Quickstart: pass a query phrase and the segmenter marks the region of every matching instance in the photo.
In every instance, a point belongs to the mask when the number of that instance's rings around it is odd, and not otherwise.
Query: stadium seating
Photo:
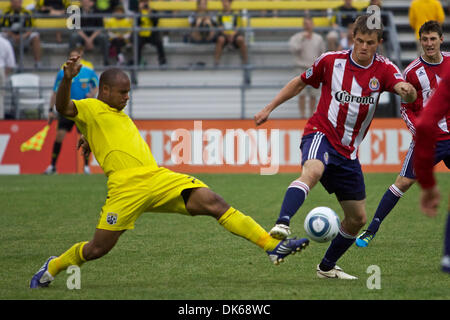
[[[342,4],[343,0],[305,1],[294,0],[264,1],[255,0],[243,1],[233,0],[233,9],[238,10],[247,9],[249,13],[249,25],[254,31],[254,35],[247,39],[251,66],[251,86],[242,88],[243,70],[240,65],[240,57],[237,51],[226,49],[221,61],[222,68],[212,69],[214,44],[198,45],[183,41],[190,28],[187,15],[196,9],[195,1],[170,1],[152,0],[152,7],[166,16],[160,18],[159,26],[165,30],[165,47],[169,65],[168,69],[158,71],[155,48],[148,45],[144,48],[143,54],[148,63],[146,68],[139,67],[136,72],[137,84],[133,89],[131,105],[131,112],[135,118],[236,118],[251,118],[255,111],[262,107],[280,89],[284,83],[296,74],[287,42],[291,35],[302,28],[303,20],[300,15],[307,9],[315,13],[322,12],[322,16],[314,16],[315,25],[323,34],[330,27],[329,10]],[[40,30],[44,52],[43,61],[47,69],[39,71],[42,86],[45,90],[42,95],[48,101],[56,70],[67,55],[67,42],[55,43],[50,39],[54,28],[66,28],[65,19],[40,19],[34,23]],[[385,0],[384,5],[386,9],[394,8],[395,22],[400,25],[403,62],[403,68],[414,55],[415,44],[408,28],[407,12],[409,0],[390,1]],[[278,117],[296,117],[298,113],[296,99],[291,100],[273,116]],[[102,61],[100,54],[87,53],[86,59],[92,62],[98,72],[102,70]],[[221,10],[221,1],[209,0],[209,9],[213,11]],[[368,1],[353,0],[354,5],[360,9],[367,6]],[[32,69],[32,59],[26,59],[24,72]],[[276,10],[278,15],[261,15],[263,10]],[[210,104],[210,96],[217,97],[213,109]],[[0,6],[6,4],[10,1],[0,0]],[[189,99],[188,108],[182,106]],[[152,101],[152,108],[148,108],[148,101]],[[245,107],[241,109],[242,100]]]
[[[232,4],[232,9],[237,10],[241,10],[246,9],[250,11],[253,10],[325,10],[329,8],[335,8],[343,4],[344,0],[328,0],[322,1],[318,0],[294,1],[243,1],[235,0]],[[196,8],[196,1],[156,1],[156,0],[152,2],[152,9],[160,11],[194,11]],[[222,6],[221,1],[210,1],[208,3],[208,10],[221,10]],[[353,4],[356,8],[361,9],[368,6],[369,1],[365,0],[354,0]]]

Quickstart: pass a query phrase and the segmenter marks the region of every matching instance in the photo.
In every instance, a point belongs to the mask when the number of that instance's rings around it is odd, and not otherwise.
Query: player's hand
[[[417,97],[417,93],[416,90],[410,83],[406,82],[400,82],[394,87],[396,91],[402,98],[406,103],[411,103],[415,101]]]
[[[89,144],[86,138],[82,135],[81,134],[77,144],[77,149],[78,151],[81,147],[82,148],[82,152],[84,157],[88,157],[90,155],[91,151]]]
[[[268,108],[265,108],[260,111],[254,116],[255,124],[258,126],[264,123],[268,120],[270,113],[271,112],[266,109]]]
[[[421,190],[420,199],[420,207],[424,214],[430,217],[435,217],[437,214],[437,210],[439,205],[440,199],[440,192],[437,186],[427,189],[423,189]]]
[[[76,57],[70,58],[68,59],[63,67],[64,72],[64,76],[69,79],[73,79],[79,72],[82,66],[80,62],[80,55],[79,55]]]

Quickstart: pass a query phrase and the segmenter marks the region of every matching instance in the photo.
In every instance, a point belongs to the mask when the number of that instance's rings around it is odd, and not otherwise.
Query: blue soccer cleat
[[[372,232],[368,230],[365,230],[356,240],[356,246],[361,247],[366,247],[368,246],[370,241],[375,237],[375,233]]]
[[[294,253],[299,252],[304,249],[309,245],[309,240],[305,238],[298,239],[294,238],[283,240],[276,246],[274,250],[270,251],[266,251],[269,256],[269,259],[276,265],[277,265],[284,261],[285,257],[291,254],[296,254]]]
[[[51,256],[39,270],[35,274],[32,278],[30,282],[30,288],[32,289],[46,287],[50,284],[50,282],[54,280],[54,278],[48,271],[48,266],[50,261],[58,257],[54,256]]]

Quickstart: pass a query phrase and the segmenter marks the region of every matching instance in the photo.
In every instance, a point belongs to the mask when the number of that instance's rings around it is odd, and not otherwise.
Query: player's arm
[[[402,101],[400,109],[400,114],[407,126],[412,135],[415,136],[416,128],[415,130],[417,119],[415,112],[415,108],[416,108],[414,103],[410,104],[404,103]]]
[[[403,82],[398,82],[394,87],[394,91],[402,98],[404,102],[408,103],[412,103],[416,100],[417,96],[417,92],[415,88],[409,83],[405,81],[401,81]]]
[[[56,94],[56,98],[55,105],[58,112],[64,116],[75,117],[78,113],[76,106],[70,98],[71,94],[71,90],[72,80],[79,72],[82,66],[79,62],[80,60],[80,56],[68,59],[63,67],[64,73],[63,79],[61,81]]]
[[[277,108],[280,105],[286,101],[297,95],[304,89],[307,84],[301,80],[301,76],[297,76],[287,83],[275,97],[271,102],[255,115],[254,118],[256,125],[260,125],[266,122],[271,112]]]

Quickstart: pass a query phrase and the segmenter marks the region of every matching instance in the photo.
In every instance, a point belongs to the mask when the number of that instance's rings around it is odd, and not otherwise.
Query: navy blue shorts
[[[444,140],[436,142],[435,157],[435,164],[439,163],[440,161],[444,161],[445,165],[450,169],[450,140]],[[399,176],[406,177],[412,179],[416,179],[415,173],[413,168],[414,148],[416,142],[412,141],[406,156],[401,170]]]
[[[339,201],[352,200],[362,200],[366,198],[364,179],[360,163],[358,159],[352,160],[345,157],[338,153],[329,142],[325,135],[319,132],[303,136],[300,147],[302,154],[302,166],[307,160],[316,159],[322,161],[325,167],[325,170],[320,180],[321,183],[328,193],[334,193]]]

